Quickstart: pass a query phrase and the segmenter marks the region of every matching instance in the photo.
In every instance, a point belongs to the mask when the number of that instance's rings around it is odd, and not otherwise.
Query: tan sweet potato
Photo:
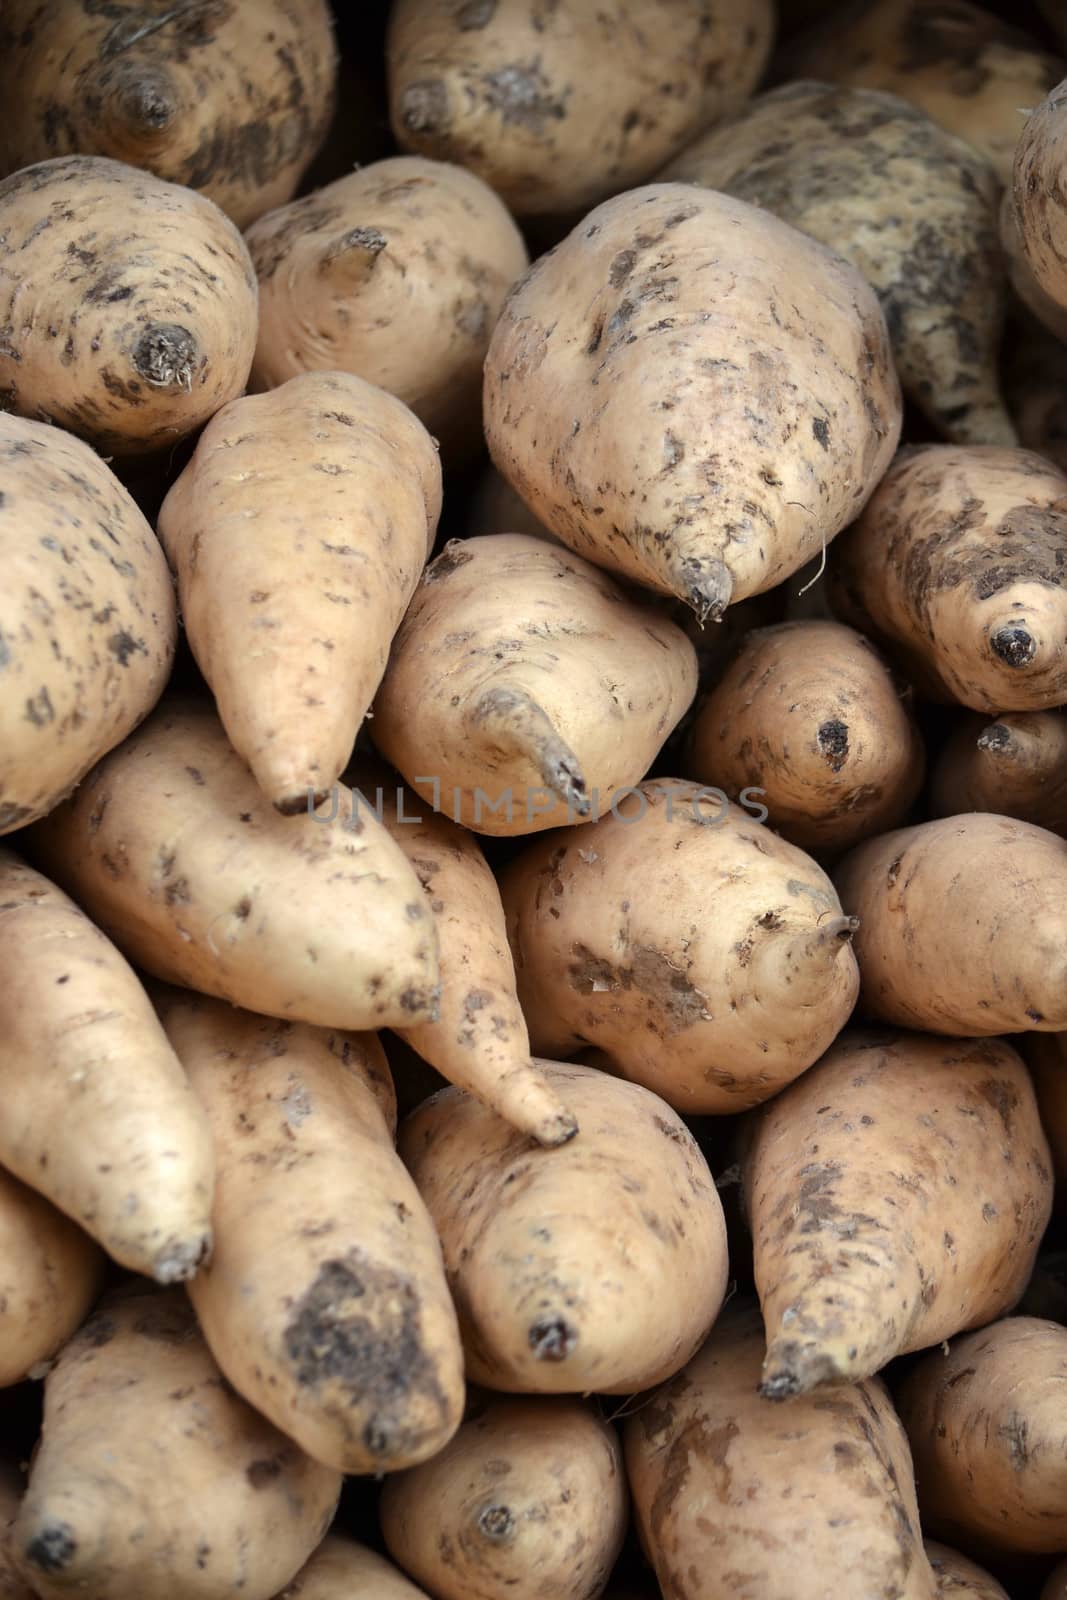
[[[135,456],[171,448],[245,388],[254,351],[257,321],[256,279],[244,241],[231,221],[206,196],[104,157],[74,155],[43,161],[0,181],[0,232],[6,247],[0,262],[0,402],[5,410],[53,422],[84,438],[108,456]]]
[[[211,0],[179,6],[171,0],[142,0],[135,6],[102,5],[90,0],[5,0],[0,27],[0,96],[8,109],[0,134],[0,171],[4,175],[50,157],[90,153],[118,159],[209,195],[240,227],[290,198],[323,139],[333,111],[336,57],[328,0],[257,0],[254,6]]]
[[[688,184],[662,183],[635,189],[594,209],[550,254],[540,257],[509,297],[491,338],[485,373],[485,429],[492,459],[538,517],[559,539],[590,559],[660,592],[686,600],[702,620],[718,618],[730,602],[768,589],[798,570],[858,514],[892,459],[901,424],[901,399],[885,322],[874,292],[854,267],[798,230],[748,203]]]
[[[735,801],[744,792],[758,792],[775,830],[802,849],[835,852],[905,820],[924,778],[924,747],[913,717],[879,654],[862,635],[834,621],[811,620],[754,630],[701,704],[689,730],[685,769],[700,782],[722,788]]]
[[[766,1404],[757,1391],[763,1348],[758,1312],[731,1306],[689,1366],[628,1418],[624,1433],[626,1462],[641,1539],[665,1594],[679,1600],[822,1600],[830,1596],[882,1596],[894,1600],[936,1600],[936,1580],[924,1553],[907,1440],[879,1379],[842,1387],[832,1396],[799,1397],[783,1409]]]
[[[278,1596],[276,1600],[427,1600],[425,1592],[417,1588],[387,1560],[370,1549],[338,1534],[330,1534],[291,1584]]]
[[[515,975],[498,885],[475,837],[446,816],[432,810],[389,777],[388,772],[362,761],[348,776],[359,802],[372,807],[411,863],[430,902],[438,933],[441,989],[438,1019],[394,1030],[447,1080],[472,1094],[515,1127],[548,1147],[564,1143],[578,1131],[576,1120],[532,1061],[526,1022],[517,997]]]
[[[433,546],[442,495],[440,459],[425,429],[399,400],[353,375],[339,373],[307,373],[268,393],[233,400],[208,424],[188,465],[162,502],[158,533],[175,572],[187,636],[233,746],[251,767],[265,794],[284,814],[307,810],[310,794],[321,803],[344,768],[385,668],[390,644]]]
[[[968,141],[991,165],[1003,184],[1010,183],[1013,155],[1027,112],[1063,77],[1063,63],[1011,22],[968,0],[852,0],[851,6],[837,6],[812,34],[793,43],[787,56],[790,76],[822,79],[897,93],[915,103],[947,130]]]
[[[940,751],[932,775],[930,807],[933,816],[949,816],[968,811],[981,811],[1016,818],[1067,837],[1067,710],[1008,712],[993,721],[978,713],[964,713]]]
[[[945,437],[962,443],[1013,446],[1019,442],[1000,392],[997,358],[1004,316],[1005,286],[998,222],[999,187],[994,173],[975,151],[899,96],[843,85],[794,81],[759,97],[729,121],[702,134],[662,171],[661,180],[699,183],[763,207],[841,253],[858,268],[880,296],[903,389]]]
[[[0,851],[0,1073],[4,1089],[4,1113],[0,1123],[0,1163],[41,1192],[124,1265],[167,1284],[189,1278],[210,1253],[215,1161],[209,1124],[137,978],[117,949],[62,891],[7,850]]]
[[[436,929],[417,876],[376,818],[362,812],[351,827],[350,803],[343,818],[337,789],[331,806],[299,817],[283,818],[264,796],[251,773],[231,747],[209,704],[167,700],[122,747],[96,766],[71,800],[34,828],[31,838],[37,860],[135,964],[154,975],[261,1013],[333,1027],[368,1028],[428,1019],[437,1007],[438,962]]]
[[[1067,1033],[1031,1034],[1026,1040],[1026,1058],[1031,1070],[1043,1125],[1049,1141],[1057,1183],[1067,1185]]]
[[[606,197],[640,184],[699,130],[740,105],[757,85],[769,53],[774,27],[774,0],[732,0],[728,7],[701,0],[674,0],[668,20],[655,0],[611,0],[595,6],[579,0],[396,0],[390,11],[388,49],[391,120],[401,147],[468,166],[501,194],[516,216],[578,216]]]
[[[0,1390],[36,1375],[82,1324],[105,1279],[105,1258],[90,1237],[38,1193],[0,1168]]]
[[[880,1371],[896,1356],[934,1345],[964,1330],[982,1326],[1014,1307],[1026,1288],[1052,1208],[1051,1157],[1031,1081],[1019,1054],[1001,1040],[943,1040],[922,1035],[848,1030],[819,1063],[753,1116],[743,1167],[746,1208],[754,1242],[755,1276],[768,1340],[760,1391],[776,1401],[829,1384],[859,1381]]]
[[[1030,113],[1021,131],[1014,158],[1012,184],[1014,220],[1021,256],[1039,293],[1047,298],[1060,314],[1067,315],[1067,201],[1060,183],[1067,156],[1067,79],[1055,87]]]
[[[246,233],[259,281],[260,325],[251,382],[254,389],[272,388],[307,370],[349,370],[398,397],[412,409],[453,461],[481,447],[481,370],[491,332],[509,288],[527,265],[526,247],[514,221],[493,191],[470,172],[449,163],[402,156],[375,162],[259,219]]]
[[[494,1389],[523,1393],[633,1393],[678,1370],[703,1340],[722,1303],[727,1283],[726,1235],[721,1202],[701,1151],[683,1122],[657,1095],[592,1068],[544,1061],[540,1068],[579,1119],[580,1137],[554,1150],[539,1149],[461,1090],[449,1087],[427,1100],[401,1124],[399,1147],[437,1227],[463,1336],[468,1380]]]
[[[646,781],[589,828],[536,841],[505,867],[500,879],[520,996],[536,1054],[563,1059],[591,1043],[604,1051],[618,1072],[645,1085],[683,1112],[721,1114],[743,1110],[775,1094],[819,1058],[846,1022],[856,999],[859,975],[848,943],[854,930],[824,872],[813,860],[721,796],[692,783],[667,779]]]
[[[855,948],[861,976],[860,1010],[880,1021],[942,1034],[977,1037],[1016,1032],[1054,1032],[1067,1028],[1067,955],[1063,935],[1063,907],[1067,889],[1067,842],[1043,829],[1016,820],[985,813],[967,813],[897,830],[855,847],[838,866],[833,877],[844,909],[860,919]]]
[[[1011,1600],[1006,1591],[986,1572],[966,1557],[944,1545],[932,1540],[925,1540],[925,1552],[936,1576],[938,1600]]]
[[[377,746],[423,800],[479,833],[516,836],[583,822],[607,810],[617,792],[640,781],[693,699],[697,685],[696,654],[690,640],[659,609],[630,595],[597,567],[557,545],[527,535],[505,534],[450,542],[425,571],[395,640],[373,711],[371,734]]]
[[[1055,706],[1067,700],[1067,588],[1061,559],[1067,531],[1067,474],[1031,451],[929,445],[902,451],[856,524],[834,546],[830,557],[835,609],[841,617],[886,646],[927,694],[991,714]]]
[[[136,503],[90,447],[57,428],[0,412],[0,543],[6,578],[0,598],[0,666],[5,688],[0,703],[0,835],[43,816],[64,798],[98,758],[122,741],[159,699],[172,665],[177,624],[173,591],[162,550]]]
[[[1067,1327],[1041,1319],[1017,1315],[953,1341],[950,1352],[932,1351],[905,1377],[895,1398],[911,1444],[924,1527],[934,1536],[967,1548],[977,1541],[997,1550],[1057,1553],[1067,1545],[1067,1455],[1062,1395],[1067,1373]]]
[[[464,1394],[462,1351],[436,1235],[415,1187],[394,1151],[395,1099],[384,1054],[374,1034],[344,1036],[266,1018],[174,991],[159,1002],[164,1026],[210,1116],[219,1162],[215,1254],[189,1291],[205,1337],[222,1371],[238,1392],[314,1458],[346,1474],[398,1470],[440,1451],[461,1423]]]
[[[198,1330],[192,1308],[181,1290],[147,1291],[132,1284],[110,1294],[64,1350],[45,1382],[43,1429],[11,1540],[16,1564],[41,1600],[86,1594],[116,1600],[224,1600],[268,1600],[293,1577],[326,1533],[339,1496],[340,1475],[312,1460],[228,1389]]]
[[[589,1600],[601,1595],[622,1545],[629,1517],[629,1497],[618,1436],[585,1401],[540,1397],[535,1400],[493,1401],[466,1422],[448,1446],[432,1461],[386,1480],[380,1503],[381,1528],[390,1553],[399,1564],[440,1600]]]

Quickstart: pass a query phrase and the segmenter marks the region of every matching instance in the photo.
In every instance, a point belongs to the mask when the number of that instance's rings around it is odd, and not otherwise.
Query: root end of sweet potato
[[[849,1381],[850,1374],[843,1372],[838,1362],[828,1353],[811,1344],[794,1341],[784,1341],[770,1344],[765,1358],[759,1392],[764,1399],[779,1402],[810,1393],[815,1389],[831,1384]]]
[[[210,1228],[197,1238],[190,1240],[170,1240],[155,1257],[152,1268],[152,1278],[161,1285],[170,1285],[188,1281],[195,1276],[199,1269],[210,1261],[213,1251],[213,1235]]]
[[[189,330],[177,324],[153,323],[144,328],[131,353],[131,362],[139,377],[153,388],[161,388],[190,390],[199,359],[199,351],[196,339]]]
[[[731,601],[734,587],[732,575],[724,563],[720,560],[685,557],[679,560],[670,575],[675,594],[693,610],[701,627],[709,621],[717,622],[721,620]]]
[[[1021,669],[1030,665],[1037,653],[1037,643],[1032,635],[1025,627],[1008,625],[1002,628],[991,636],[990,645],[996,656],[1006,665],[1014,669]]]
[[[586,780],[577,757],[558,733],[544,709],[524,690],[501,685],[486,689],[468,711],[467,726],[485,741],[505,751],[521,755],[538,770],[547,789],[567,806],[570,812],[579,816],[588,815],[592,809]]]
[[[24,1562],[42,1573],[51,1575],[64,1572],[70,1565],[77,1553],[78,1545],[72,1527],[64,1520],[46,1518],[23,1547]]]
[[[561,1313],[547,1312],[529,1326],[527,1336],[529,1347],[537,1360],[555,1364],[566,1360],[574,1351],[578,1344],[578,1331]]]

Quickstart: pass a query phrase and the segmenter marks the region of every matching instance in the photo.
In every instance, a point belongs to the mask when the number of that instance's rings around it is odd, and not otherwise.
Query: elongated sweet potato
[[[187,467],[167,495],[159,515],[159,536],[175,571],[186,632],[232,745],[249,764],[267,797],[285,814],[306,810],[310,793],[320,803],[349,760],[358,730],[384,672],[391,642],[432,548],[441,505],[441,467],[433,443],[415,417],[396,398],[347,373],[316,373],[294,378],[270,393],[234,399],[207,426]]]
[[[0,27],[0,96],[8,109],[0,135],[0,171],[3,175],[49,157],[87,153],[116,158],[207,194],[242,228],[262,212],[289,199],[325,135],[333,111],[336,58],[328,0],[257,0],[254,7],[214,0],[176,6],[172,0],[143,0],[135,6],[103,6],[90,0],[5,0]]]
[[[682,1119],[651,1092],[587,1067],[540,1062],[548,1081],[578,1116],[581,1137],[555,1150],[540,1150],[461,1090],[449,1087],[428,1099],[401,1124],[399,1148],[437,1227],[463,1336],[468,1379],[489,1388],[522,1393],[630,1393],[659,1381],[682,1366],[706,1335],[726,1294],[726,1232],[721,1204],[706,1162]]]
[[[1003,184],[1010,182],[1013,156],[1026,114],[1063,76],[1063,64],[1032,37],[990,10],[966,0],[854,0],[850,6],[835,8],[814,33],[791,44],[788,56],[789,76],[823,79],[894,92],[914,102],[948,130],[968,141],[992,166]]]
[[[977,712],[963,715],[940,752],[931,779],[931,809],[933,816],[948,816],[973,810],[1017,818],[1067,837],[1067,710],[1008,712],[993,721]]]
[[[1067,200],[1060,184],[1067,155],[1067,78],[1032,110],[1021,131],[1014,159],[1012,179],[1014,222],[1022,257],[1040,294],[1046,296],[1059,313],[1067,315]]]
[[[753,630],[699,708],[689,730],[686,770],[702,783],[719,786],[735,801],[745,792],[758,791],[775,830],[800,848],[834,852],[904,821],[922,786],[925,760],[921,737],[899,689],[877,652],[862,635],[834,621],[810,620]]]
[[[164,1026],[208,1112],[219,1156],[215,1257],[188,1290],[210,1349],[234,1388],[313,1457],[345,1473],[391,1472],[440,1451],[461,1422],[464,1396],[462,1351],[436,1236],[418,1192],[394,1151],[395,1101],[385,1057],[374,1035],[340,1035],[244,1013],[218,1002],[172,992],[159,1000]]]
[[[81,1325],[102,1287],[105,1276],[105,1258],[90,1237],[38,1193],[0,1168],[0,1390],[36,1375]]]
[[[974,150],[899,96],[850,86],[801,81],[789,83],[757,98],[731,120],[702,134],[662,171],[660,180],[700,183],[763,207],[841,253],[859,269],[878,294],[889,329],[895,362],[905,391],[944,436],[962,443],[1015,446],[1019,441],[1000,394],[997,358],[1004,316],[1005,286],[998,218],[999,187],[994,173]]]
[[[681,629],[650,604],[631,597],[602,571],[569,550],[518,533],[451,541],[426,569],[396,638],[374,707],[371,734],[378,748],[425,801],[477,832],[502,835],[526,834],[585,821],[608,808],[616,792],[640,781],[696,694],[696,651]]]
[[[317,369],[350,371],[389,391],[410,406],[454,462],[481,447],[481,370],[491,331],[510,286],[528,264],[526,248],[518,228],[497,196],[473,174],[448,163],[401,156],[370,164],[260,219],[246,234],[260,284],[260,326],[252,377],[253,388],[271,388],[302,372]]]
[[[1063,935],[1063,909],[1067,888],[1067,841],[1025,822],[985,813],[967,813],[897,830],[855,847],[833,874],[843,907],[860,919],[855,945],[861,978],[860,1010],[877,1020],[943,1034],[976,1037],[1015,1032],[1054,1032],[1067,1028],[1067,956]]]
[[[730,602],[769,588],[798,570],[858,514],[892,459],[901,426],[901,399],[885,321],[873,291],[853,265],[754,205],[691,185],[663,182],[633,190],[596,208],[550,253],[540,258],[510,295],[491,338],[485,372],[485,429],[492,459],[548,529],[579,553],[659,592],[686,600],[702,620],[718,618]]]
[[[176,700],[166,702],[122,747],[96,766],[71,800],[34,828],[31,846],[44,869],[73,896],[131,960],[151,974],[262,1013],[334,1027],[368,1028],[428,1019],[436,1009],[438,976],[437,933],[417,877],[401,851],[371,815],[341,817],[337,792],[331,808],[287,819],[270,805],[207,704]]]
[[[278,1596],[276,1600],[427,1600],[425,1592],[417,1588],[385,1558],[363,1545],[335,1533],[327,1537],[291,1584]]]
[[[515,975],[498,885],[475,837],[440,812],[435,812],[390,779],[388,771],[363,761],[347,775],[358,801],[373,807],[419,877],[435,918],[440,954],[439,1018],[395,1031],[446,1079],[474,1095],[513,1126],[549,1147],[564,1143],[577,1132],[576,1120],[532,1061],[526,1022],[517,998]]]
[[[173,1600],[176,1592],[195,1600],[267,1600],[291,1579],[326,1533],[340,1492],[340,1475],[311,1460],[227,1387],[200,1334],[192,1308],[181,1290],[148,1291],[131,1284],[109,1294],[63,1352],[45,1382],[43,1429],[11,1540],[16,1564],[42,1600],[90,1594],[121,1600]]]
[[[463,163],[496,189],[516,216],[574,218],[608,196],[640,184],[697,131],[737,107],[756,86],[770,51],[774,22],[773,0],[734,0],[726,8],[700,0],[673,0],[668,21],[654,0],[612,0],[593,7],[584,0],[466,0],[399,0],[391,7],[388,46],[391,121],[398,142],[406,149]]]
[[[938,1600],[1011,1600],[1007,1593],[995,1579],[966,1557],[944,1545],[932,1540],[924,1541],[926,1554],[936,1576]]]
[[[98,758],[119,743],[156,703],[167,680],[174,655],[177,623],[173,589],[157,539],[132,498],[88,445],[55,427],[0,412],[0,546],[6,577],[0,599],[0,664],[5,686],[0,703],[0,835],[41,818],[65,797]]]
[[[1067,1185],[1067,1032],[1029,1036],[1025,1042],[1026,1058],[1032,1073],[1043,1125],[1049,1141],[1057,1183]]]
[[[763,1349],[758,1313],[741,1306],[729,1308],[696,1358],[625,1422],[626,1463],[642,1542],[655,1568],[663,1593],[684,1600],[822,1600],[832,1595],[892,1597],[896,1600],[936,1600],[936,1579],[924,1553],[907,1442],[882,1383],[876,1379],[839,1388],[832,1397],[799,1397],[786,1408],[771,1407],[756,1393]]]
[[[535,1400],[498,1400],[468,1419],[448,1446],[430,1462],[386,1480],[380,1504],[382,1532],[392,1557],[440,1600],[591,1600],[602,1594],[626,1533],[630,1501],[616,1432],[584,1401],[539,1397]]]
[[[1061,556],[1067,532],[1067,475],[1034,452],[931,445],[903,450],[856,524],[835,544],[830,559],[836,611],[845,620],[885,645],[926,693],[989,713],[1039,709],[1067,702],[1067,589]]]
[[[893,1357],[937,1344],[963,1330],[984,1325],[1014,1307],[1026,1288],[1052,1208],[1051,1158],[1030,1079],[1020,1056],[1003,1040],[964,1041],[850,1029],[815,1067],[754,1115],[743,1166],[746,1207],[754,1241],[756,1281],[768,1339],[761,1386],[764,1396],[779,1400],[829,1384],[858,1381],[878,1373]]]
[[[934,1536],[965,1547],[978,1540],[993,1549],[1056,1553],[1067,1544],[1067,1455],[1063,1409],[1059,1401],[1067,1374],[1067,1328],[1042,1319],[1016,1316],[954,1340],[948,1353],[931,1351],[904,1379],[895,1398],[911,1443],[924,1526]]]
[[[4,1114],[0,1122],[0,1162],[76,1221],[120,1263],[166,1284],[190,1278],[210,1252],[215,1153],[207,1120],[138,980],[120,953],[61,890],[6,850],[0,851],[0,967],[5,975],[0,997],[0,1079],[4,1087]]]
[[[590,827],[536,841],[505,867],[500,880],[520,995],[534,1050],[541,1056],[565,1058],[590,1043],[604,1051],[618,1072],[647,1086],[686,1114],[741,1111],[771,1096],[815,1062],[847,1021],[858,992],[858,972],[849,944],[854,928],[825,873],[813,860],[720,795],[693,783],[664,779],[645,782]]]
[[[135,456],[171,448],[245,388],[254,352],[257,321],[256,279],[244,241],[230,220],[208,198],[117,161],[73,154],[29,166],[0,182],[0,233],[6,244],[0,263],[0,400],[5,410],[54,422],[81,436],[107,455]]]

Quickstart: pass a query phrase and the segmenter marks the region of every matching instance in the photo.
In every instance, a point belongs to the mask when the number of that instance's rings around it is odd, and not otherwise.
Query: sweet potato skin
[[[924,1540],[925,1550],[936,1577],[938,1600],[1009,1600],[1007,1593],[993,1578],[965,1556],[933,1540]]]
[[[238,1592],[252,1600],[269,1600],[291,1579],[327,1532],[340,1492],[340,1475],[314,1462],[228,1389],[197,1328],[193,1310],[181,1290],[148,1291],[132,1283],[110,1293],[64,1351],[46,1379],[42,1435],[11,1541],[17,1567],[42,1600],[82,1593],[107,1594],[110,1600],[173,1600],[176,1590],[192,1600],[229,1600]]]
[[[1067,77],[1032,110],[1020,135],[1014,158],[1011,183],[1014,218],[1021,253],[1039,293],[1048,298],[1057,314],[1067,314],[1067,206],[1059,182],[1067,152]]]
[[[683,1600],[821,1600],[832,1594],[877,1594],[893,1600],[936,1600],[936,1582],[923,1548],[907,1441],[880,1379],[840,1387],[832,1396],[800,1396],[784,1408],[770,1406],[757,1391],[763,1348],[758,1311],[731,1305],[703,1348],[678,1377],[658,1390],[624,1425],[624,1448],[639,1533],[664,1593]]]
[[[374,1551],[338,1534],[330,1534],[290,1585],[282,1591],[276,1600],[427,1600],[427,1596],[388,1561]]]
[[[964,713],[940,751],[932,774],[930,809],[937,818],[975,810],[1013,817],[1067,837],[1067,711],[1060,709],[1005,713],[994,720],[977,713]]]
[[[702,619],[719,617],[729,602],[772,588],[815,556],[862,508],[893,456],[901,427],[901,399],[885,321],[874,292],[853,266],[812,239],[748,203],[688,184],[658,183],[633,190],[599,206],[550,253],[539,259],[512,292],[494,329],[485,368],[485,434],[494,463],[550,531],[579,554],[652,589],[687,601]],[[707,417],[717,418],[712,449],[707,442]],[[790,284],[789,309],[778,301],[784,281]]]
[[[0,502],[0,537],[8,575],[0,599],[0,664],[6,689],[0,703],[0,835],[29,824],[58,805],[98,758],[122,741],[159,699],[169,674],[175,650],[177,619],[173,589],[156,537],[129,494],[89,446],[49,424],[0,413],[0,462],[4,484]]]
[[[948,1353],[932,1351],[904,1379],[897,1394],[898,1409],[910,1439],[924,1524],[932,1535],[964,1547],[979,1541],[993,1549],[1051,1554],[1061,1552],[1067,1539],[1067,1466],[1064,1459],[1062,1413],[1056,1399],[1067,1374],[1067,1330],[1058,1323],[1016,1315],[954,1341]]]
[[[0,1167],[0,1390],[39,1374],[41,1369],[80,1327],[105,1282],[105,1256],[86,1233],[38,1193]]]
[[[136,976],[118,951],[61,890],[6,850],[0,850],[0,964],[6,976],[0,1006],[0,1068],[5,1088],[5,1108],[0,1130],[0,1160],[8,1170],[39,1190],[99,1242],[119,1263],[167,1284],[192,1276],[211,1249],[214,1152],[209,1126]]]
[[[1012,1310],[1027,1286],[1052,1208],[1052,1163],[1031,1082],[1021,1057],[1003,1040],[941,1040],[922,1035],[846,1030],[818,1064],[755,1115],[743,1166],[746,1207],[754,1241],[756,1281],[768,1339],[762,1390],[772,1399],[874,1375],[898,1355],[929,1347]]]
[[[276,387],[304,370],[348,370],[397,396],[415,412],[453,464],[481,449],[481,370],[492,328],[510,287],[529,261],[521,233],[498,197],[472,173],[450,163],[401,155],[367,165],[256,221],[246,236],[259,281],[260,326],[250,385],[256,389]]]
[[[81,904],[130,960],[152,975],[263,1013],[325,1026],[363,1029],[426,1019],[435,1012],[438,965],[436,930],[416,874],[374,817],[341,815],[340,800],[309,815],[285,818],[268,802],[207,704],[176,699],[164,702],[132,739],[95,768],[69,802],[36,826],[31,839],[36,861]]]
[[[374,1034],[341,1035],[244,1013],[222,1003],[172,992],[159,999],[165,1028],[209,1114],[218,1152],[219,1174],[214,1258],[188,1289],[204,1334],[223,1372],[244,1397],[314,1459],[348,1475],[400,1470],[442,1449],[462,1420],[464,1385],[459,1331],[430,1217],[394,1150],[395,1098],[383,1050]]]
[[[978,1038],[996,1034],[1061,1031],[1067,1027],[1067,960],[1063,945],[1063,904],[1067,881],[1067,841],[1022,821],[986,813],[967,813],[894,831],[858,845],[835,867],[834,880],[844,909],[860,920],[854,943],[861,976],[860,1010],[873,1019],[906,1028]]]
[[[269,392],[233,400],[209,422],[189,463],[165,498],[158,519],[159,536],[176,575],[185,629],[199,666],[215,694],[221,720],[235,749],[248,762],[269,799],[285,814],[307,810],[309,791],[321,802],[348,762],[361,724],[384,672],[391,642],[432,548],[442,500],[440,459],[428,434],[402,402],[352,374],[306,373]]]
[[[80,0],[7,0],[0,24],[0,96],[11,109],[0,132],[0,172],[3,176],[39,161],[68,154],[94,154],[121,160],[208,195],[242,229],[262,212],[288,201],[323,140],[333,112],[337,58],[327,0],[257,0],[254,9],[225,0],[181,8],[166,0],[149,0],[125,11]]]
[[[463,1335],[469,1382],[512,1393],[633,1393],[679,1369],[706,1335],[726,1293],[726,1240],[721,1203],[703,1156],[684,1123],[655,1094],[587,1067],[540,1061],[540,1069],[579,1118],[580,1137],[555,1150],[539,1150],[463,1092],[449,1087],[427,1100],[402,1123],[398,1147],[437,1226]]]
[[[240,233],[207,198],[117,161],[77,154],[41,162],[0,181],[0,228],[7,245],[0,276],[0,399],[5,410],[48,420],[84,438],[106,456],[144,456],[175,445],[245,387],[257,338],[256,276]]]
[[[441,1600],[592,1600],[601,1594],[625,1537],[629,1507],[621,1449],[613,1426],[602,1420],[587,1402],[541,1397],[534,1400],[495,1400],[477,1410],[436,1458],[413,1470],[386,1480],[380,1503],[381,1530],[392,1557]]]

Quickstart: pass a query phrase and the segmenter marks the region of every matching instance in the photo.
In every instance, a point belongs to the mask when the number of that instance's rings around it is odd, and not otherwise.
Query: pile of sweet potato
[[[944,0],[139,0],[2,0],[0,30],[0,1598],[46,1600],[1067,1600],[1067,67],[1067,3]]]

